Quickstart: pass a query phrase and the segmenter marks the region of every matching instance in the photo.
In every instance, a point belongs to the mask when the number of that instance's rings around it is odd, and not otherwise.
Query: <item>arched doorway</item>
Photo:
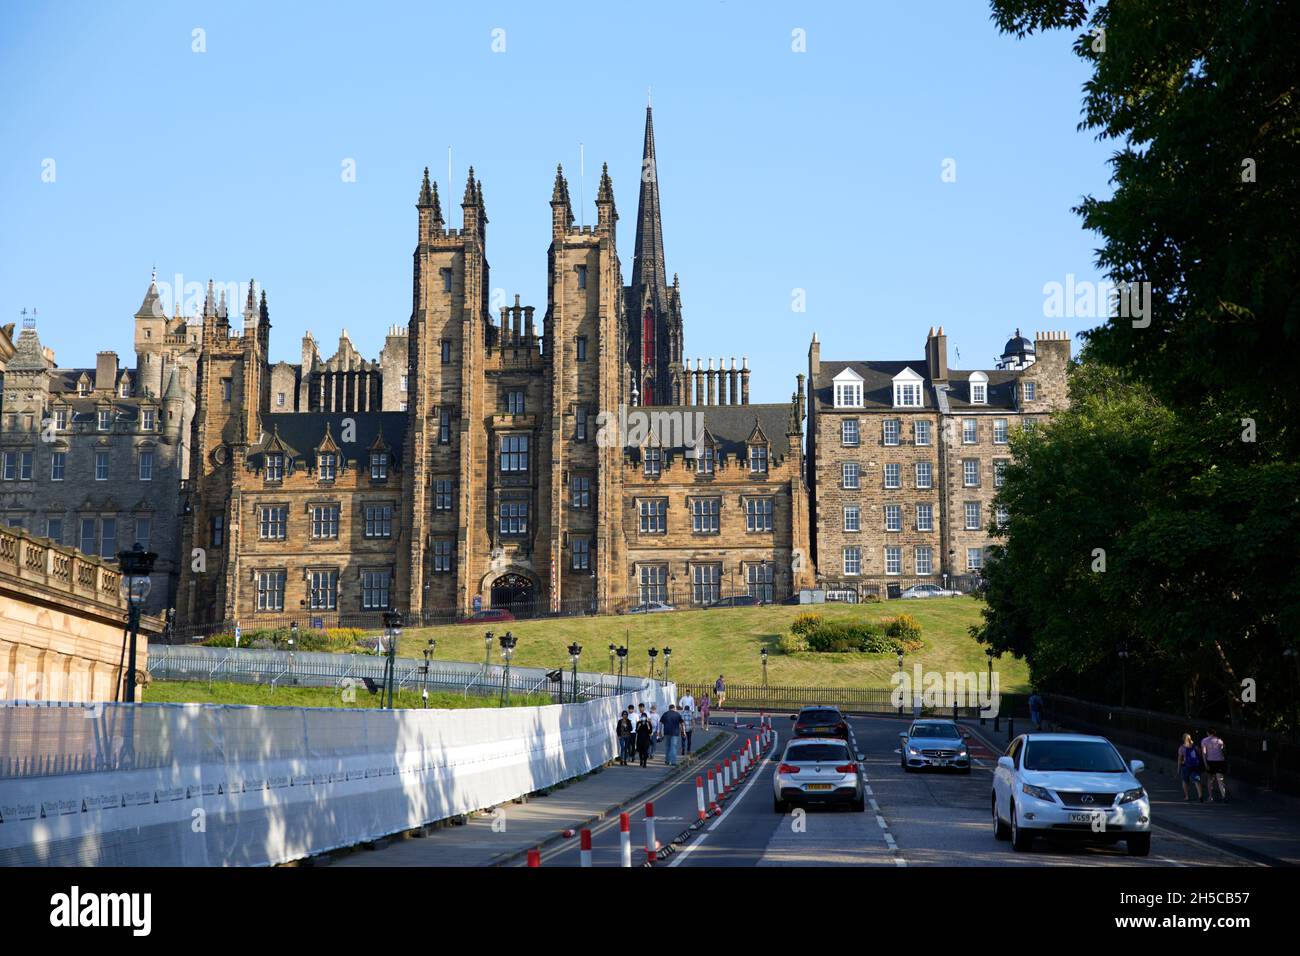
[[[495,608],[505,608],[520,617],[534,613],[535,586],[530,577],[516,573],[507,573],[497,578],[493,583],[491,589],[491,605]]]

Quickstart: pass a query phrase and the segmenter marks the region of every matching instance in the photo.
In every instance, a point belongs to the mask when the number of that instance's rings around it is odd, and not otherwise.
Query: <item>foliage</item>
[[[896,617],[881,619],[885,635],[894,640],[903,650],[912,651],[920,649],[923,645],[922,636],[922,627],[915,617],[909,614],[901,614]]]
[[[778,639],[778,647],[783,654],[789,655],[809,651],[809,646],[805,634],[794,629],[792,624],[791,632],[780,635]]]
[[[823,623],[823,619],[822,615],[815,613],[805,613],[800,615],[790,624],[790,630],[792,634],[806,637],[807,634],[815,630]]]

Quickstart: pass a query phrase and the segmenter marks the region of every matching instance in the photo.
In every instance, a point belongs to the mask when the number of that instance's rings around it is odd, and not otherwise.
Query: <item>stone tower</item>
[[[652,109],[647,105],[641,178],[631,283],[625,291],[627,320],[627,360],[641,405],[685,405],[682,361],[683,333],[680,292],[675,275],[670,286],[666,271]]]

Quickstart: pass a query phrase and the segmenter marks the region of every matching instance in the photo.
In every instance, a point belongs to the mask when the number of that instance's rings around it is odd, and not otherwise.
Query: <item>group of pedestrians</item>
[[[695,727],[708,727],[709,697],[705,695],[698,711],[693,696],[687,693],[675,704],[670,704],[667,712],[660,715],[655,704],[639,704],[622,711],[615,728],[618,745],[618,762],[625,767],[631,760],[639,760],[640,767],[646,767],[649,760],[654,757],[658,744],[663,741],[665,765],[676,766],[680,754],[691,754]]]
[[[1220,802],[1227,803],[1225,743],[1212,727],[1198,745],[1190,733],[1185,733],[1177,754],[1177,770],[1181,783],[1185,802],[1190,800],[1190,788],[1194,786],[1199,802],[1215,802],[1214,791],[1217,782]]]

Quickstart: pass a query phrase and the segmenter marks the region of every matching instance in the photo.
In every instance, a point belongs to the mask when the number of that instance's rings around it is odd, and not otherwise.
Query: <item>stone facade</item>
[[[399,326],[390,326],[379,360],[366,360],[354,346],[345,328],[341,333],[337,350],[329,360],[322,360],[315,338],[309,330],[303,338],[301,364],[278,362],[271,367],[271,413],[405,411],[407,403],[406,385],[408,366],[405,329]]]
[[[1008,343],[999,369],[964,371],[948,368],[946,336],[941,328],[928,334],[924,358],[907,361],[823,361],[815,334],[809,352],[810,403],[807,474],[813,503],[813,544],[819,582],[830,588],[856,591],[923,582],[969,585],[981,573],[995,515],[993,502],[1001,470],[1010,459],[1010,432],[1066,406],[1066,376],[1071,346],[1065,332],[1039,333],[1033,344],[1017,335]]]
[[[412,316],[406,329],[391,328],[380,360],[382,410],[357,404],[373,365],[357,365],[343,338],[337,358],[322,364],[309,336],[300,367],[267,364],[270,322],[264,302],[236,336],[222,315],[204,316],[185,552],[202,558],[181,585],[180,614],[188,625],[305,616],[332,623],[370,615],[388,603],[429,620],[502,605],[526,612],[615,611],[646,598],[641,573],[692,581],[695,565],[709,565],[708,597],[741,592],[778,600],[812,579],[802,449],[802,393],[786,405],[748,405],[748,363],[687,375],[681,363],[680,283],[665,283],[657,179],[641,182],[633,284],[624,286],[618,254],[613,186],[606,171],[600,177],[595,225],[577,227],[564,171],[557,170],[552,196],[546,310],[516,301],[493,316],[488,309],[487,218],[483,188],[471,169],[462,201],[463,227],[448,228],[436,188],[425,175],[418,199]],[[620,428],[645,395],[656,411],[692,418],[713,468],[701,471],[686,444],[670,435],[652,453]],[[641,534],[640,502],[650,496],[668,499],[663,533]],[[691,502],[698,497],[718,499],[718,532],[694,533]],[[658,342],[648,364],[630,361],[629,341]],[[631,301],[652,305],[650,330],[627,312]],[[652,118],[647,112],[646,156],[653,166]],[[647,473],[647,455],[658,454],[655,474]],[[680,600],[690,604],[696,592],[683,587]],[[401,360],[406,381],[390,372]]]
[[[135,319],[136,368],[122,368],[115,352],[100,352],[94,368],[59,369],[50,350],[41,345],[34,320],[27,320],[3,376],[4,405],[0,418],[0,522],[110,560],[138,541],[158,555],[146,611],[159,614],[173,605],[178,566],[180,489],[189,467],[189,433],[195,407],[193,388],[198,352],[197,337],[179,315],[168,319],[161,309],[156,283],[152,281]]]
[[[120,699],[123,686],[124,625],[127,618],[127,607],[119,589],[120,577],[116,568],[97,558],[90,558],[19,529],[0,528],[0,700],[110,701]],[[144,614],[137,642],[137,701],[145,680],[149,638],[162,632],[163,620]]]

